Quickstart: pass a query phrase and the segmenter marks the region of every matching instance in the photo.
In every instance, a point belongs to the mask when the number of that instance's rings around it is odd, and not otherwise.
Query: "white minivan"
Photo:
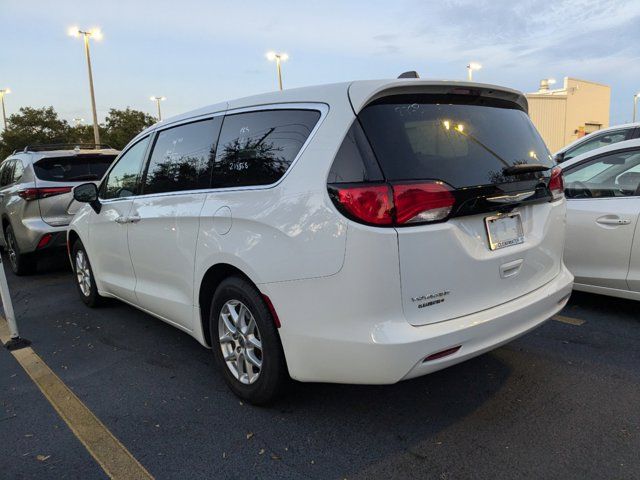
[[[275,92],[214,105],[158,123],[137,136],[122,152],[97,188],[92,182],[74,189],[75,200],[88,203],[74,217],[68,235],[69,251],[81,298],[92,307],[103,297],[118,298],[187,332],[212,351],[224,377],[236,395],[259,405],[274,398],[290,378],[307,382],[387,384],[433,372],[495,348],[542,324],[566,304],[574,279],[563,264],[565,204],[561,174],[528,117],[526,100],[520,92],[491,85],[409,79],[353,82]]]

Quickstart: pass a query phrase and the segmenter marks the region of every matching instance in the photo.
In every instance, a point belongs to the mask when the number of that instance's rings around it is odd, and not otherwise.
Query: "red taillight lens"
[[[349,217],[367,224],[382,226],[397,226],[438,221],[448,217],[455,203],[455,198],[450,187],[446,183],[435,181],[417,183],[381,184],[350,186],[336,185],[330,188],[335,203]]]
[[[386,185],[375,185],[340,188],[337,189],[337,200],[342,208],[351,216],[366,223],[376,225],[385,225],[389,226],[393,224],[392,210],[393,206],[390,186]]]
[[[45,234],[45,235],[41,237],[40,241],[38,242],[37,249],[39,249],[43,248],[48,245],[53,237],[53,235],[51,234]]]
[[[396,220],[397,224],[403,224],[429,222],[440,220],[448,216],[455,202],[455,198],[450,189],[447,185],[441,182],[430,182],[426,183],[393,185],[394,199],[394,203],[396,210]]]
[[[552,195],[552,200],[557,200],[564,197],[564,185],[562,173],[562,169],[559,167],[554,167],[551,173],[551,177],[549,183],[549,189]]]
[[[18,192],[18,195],[25,200],[29,201],[46,198],[57,195],[71,192],[72,188],[71,186],[64,186],[62,187],[54,187],[32,188],[23,189]]]

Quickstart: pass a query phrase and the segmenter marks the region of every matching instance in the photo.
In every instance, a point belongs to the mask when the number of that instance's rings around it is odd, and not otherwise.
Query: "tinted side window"
[[[14,169],[13,174],[13,178],[12,183],[14,183],[20,180],[24,172],[24,168],[21,160],[16,160]]]
[[[212,186],[217,188],[256,185],[267,185],[275,182],[282,177],[304,144],[320,117],[320,112],[309,110],[271,110],[245,113],[226,116],[223,124],[213,169]]]
[[[222,117],[182,125],[161,131],[157,137],[149,163],[143,189],[144,194],[201,189],[209,188],[212,168],[215,158],[216,143],[222,121]]]
[[[149,140],[149,137],[145,137],[130,148],[118,159],[116,164],[109,173],[102,186],[101,196],[103,199],[120,198],[131,196],[137,194],[139,188],[140,174],[142,165]]]
[[[6,186],[10,184],[12,180],[12,176],[13,166],[14,160],[5,160],[0,167],[0,187]]]
[[[355,121],[345,137],[337,153],[331,168],[328,178],[328,183],[352,183],[382,181],[383,177],[372,150],[358,121]]]

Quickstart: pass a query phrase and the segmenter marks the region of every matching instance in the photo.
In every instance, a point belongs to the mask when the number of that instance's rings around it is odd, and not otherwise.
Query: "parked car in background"
[[[558,163],[564,162],[595,149],[614,144],[623,141],[638,138],[640,138],[640,122],[627,124],[619,125],[596,131],[576,140],[562,149],[555,153],[554,158]]]
[[[65,145],[27,146],[23,151],[15,152],[0,164],[0,218],[2,222],[2,243],[6,250],[12,271],[19,276],[31,272],[36,268],[38,254],[45,251],[66,246],[66,228],[80,205],[73,200],[72,188],[88,181],[99,181],[119,152],[115,149]]]
[[[561,174],[527,115],[527,101],[520,92],[493,85],[413,80],[364,81],[288,90],[218,104],[163,121],[141,133],[125,148],[97,189],[94,183],[75,187],[75,199],[89,203],[75,215],[69,230],[70,255],[81,299],[92,307],[104,296],[119,298],[187,332],[212,349],[223,376],[236,395],[255,403],[271,401],[290,377],[300,381],[387,384],[433,372],[486,352],[536,328],[566,305],[574,280],[563,264],[565,205]]]
[[[640,300],[640,235],[638,231],[638,218],[640,214],[640,139],[621,142],[584,153],[562,164],[567,202],[567,237],[565,251],[565,262],[575,277],[574,289],[625,298]]]

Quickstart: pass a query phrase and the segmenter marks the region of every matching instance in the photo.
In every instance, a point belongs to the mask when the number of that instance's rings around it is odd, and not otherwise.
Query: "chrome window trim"
[[[329,105],[325,103],[307,102],[285,102],[287,103],[269,104],[239,108],[211,114],[205,114],[168,124],[152,131],[149,135],[157,135],[163,130],[186,124],[210,119],[222,115],[231,115],[258,111],[279,110],[314,110],[320,112],[320,117],[296,156],[280,179],[272,184],[244,186],[238,187],[211,188],[192,190],[185,190],[137,195],[115,199],[99,199],[101,203],[110,203],[114,201],[126,200],[142,198],[146,199],[159,197],[194,194],[222,193],[240,191],[267,190],[275,187],[284,181],[305,151],[329,112]],[[146,151],[143,171],[150,158],[151,151]]]

